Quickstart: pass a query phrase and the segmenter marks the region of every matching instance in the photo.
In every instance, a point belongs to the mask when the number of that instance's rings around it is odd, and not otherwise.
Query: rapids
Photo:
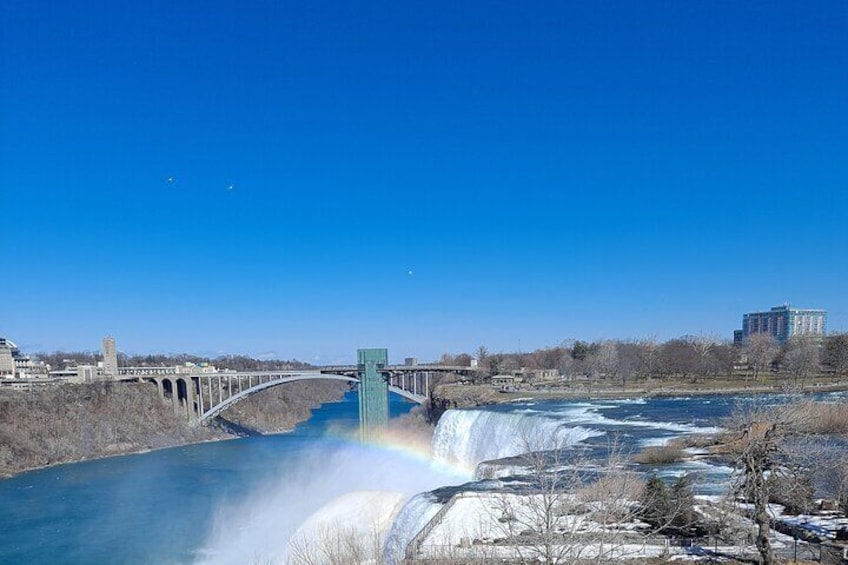
[[[4,535],[0,536],[0,564],[45,563],[156,565],[284,564],[292,536],[317,537],[328,522],[359,527],[370,534],[377,527],[389,563],[403,555],[407,544],[441,508],[452,493],[493,488],[499,481],[474,481],[472,472],[486,460],[519,454],[530,438],[558,437],[557,443],[569,443],[583,452],[602,457],[610,439],[615,437],[625,449],[637,450],[646,445],[656,445],[683,434],[711,431],[741,397],[717,396],[615,400],[524,402],[509,405],[446,412],[433,434],[431,446],[408,435],[396,435],[374,445],[362,445],[350,438],[358,423],[357,395],[351,392],[342,402],[325,405],[290,433],[187,446],[148,453],[51,467],[0,481],[0,514]],[[697,472],[696,489],[703,493],[717,493],[730,470],[701,461],[663,467],[663,475]],[[412,407],[393,395],[390,407],[393,418],[407,412]],[[521,469],[501,466],[495,477]]]

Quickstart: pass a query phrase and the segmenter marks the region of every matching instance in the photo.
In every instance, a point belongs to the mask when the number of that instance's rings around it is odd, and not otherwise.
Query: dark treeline
[[[795,384],[803,384],[804,379],[827,371],[844,377],[848,372],[848,334],[833,334],[820,341],[805,339],[793,339],[782,345],[770,336],[753,336],[742,346],[704,336],[685,336],[662,342],[650,340],[602,340],[591,342],[577,340],[565,342],[561,345],[525,353],[492,353],[484,346],[480,346],[474,353],[444,354],[439,361],[443,364],[470,366],[472,359],[477,359],[479,370],[478,378],[483,379],[498,374],[509,374],[522,370],[555,370],[564,377],[616,380],[626,384],[629,380],[649,378],[663,380],[670,378],[696,380],[713,377],[738,375],[759,380],[768,373],[788,374],[795,380]]]

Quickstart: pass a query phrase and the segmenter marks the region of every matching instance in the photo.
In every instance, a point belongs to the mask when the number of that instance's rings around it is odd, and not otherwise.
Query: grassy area
[[[647,447],[632,457],[633,461],[639,464],[652,465],[670,464],[678,462],[684,459],[685,454],[682,448],[678,446],[669,444],[669,445]]]

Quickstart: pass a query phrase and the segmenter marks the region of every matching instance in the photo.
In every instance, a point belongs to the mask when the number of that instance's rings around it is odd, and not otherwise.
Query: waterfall
[[[569,446],[605,432],[579,426],[569,426],[566,420],[534,414],[473,409],[469,410],[450,410],[444,413],[437,426],[432,442],[432,450],[435,458],[449,463],[462,465],[468,468],[474,468],[483,461],[515,456],[531,451],[550,450]]]
[[[438,512],[442,505],[435,501],[429,493],[421,493],[411,498],[399,512],[387,535],[384,550],[384,562],[388,564],[401,563],[405,555],[406,548],[411,541],[428,523]]]
[[[578,426],[569,426],[566,419],[545,417],[541,415],[490,410],[449,410],[443,414],[436,428],[432,441],[432,454],[437,461],[472,469],[483,461],[520,455],[530,450],[548,450],[569,446],[590,437],[603,434],[603,432]],[[411,498],[398,514],[387,535],[384,550],[385,562],[391,564],[400,563],[409,544],[418,533],[422,531],[443,506],[431,493],[423,493]]]

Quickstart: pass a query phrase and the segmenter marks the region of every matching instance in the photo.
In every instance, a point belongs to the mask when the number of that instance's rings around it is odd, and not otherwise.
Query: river
[[[476,410],[450,411],[437,430],[432,444],[442,463],[436,464],[403,437],[380,445],[362,446],[349,438],[359,423],[356,393],[350,393],[340,402],[323,405],[290,433],[209,443],[47,468],[0,481],[0,564],[194,564],[264,563],[281,554],[288,538],[317,509],[345,494],[378,491],[396,493],[392,503],[401,505],[415,494],[448,485],[460,485],[472,480],[471,471],[479,461],[517,454],[519,429],[529,423],[535,426],[554,420],[568,431],[570,442],[602,449],[614,436],[630,451],[683,434],[710,431],[727,415],[738,398],[719,396],[625,400],[527,402]],[[663,468],[663,474],[697,472],[700,491],[716,490],[730,470],[697,462]],[[406,518],[407,539],[420,522],[411,506],[399,513]],[[394,417],[409,411],[412,405],[393,397],[389,407]],[[341,513],[340,520],[356,520]]]

